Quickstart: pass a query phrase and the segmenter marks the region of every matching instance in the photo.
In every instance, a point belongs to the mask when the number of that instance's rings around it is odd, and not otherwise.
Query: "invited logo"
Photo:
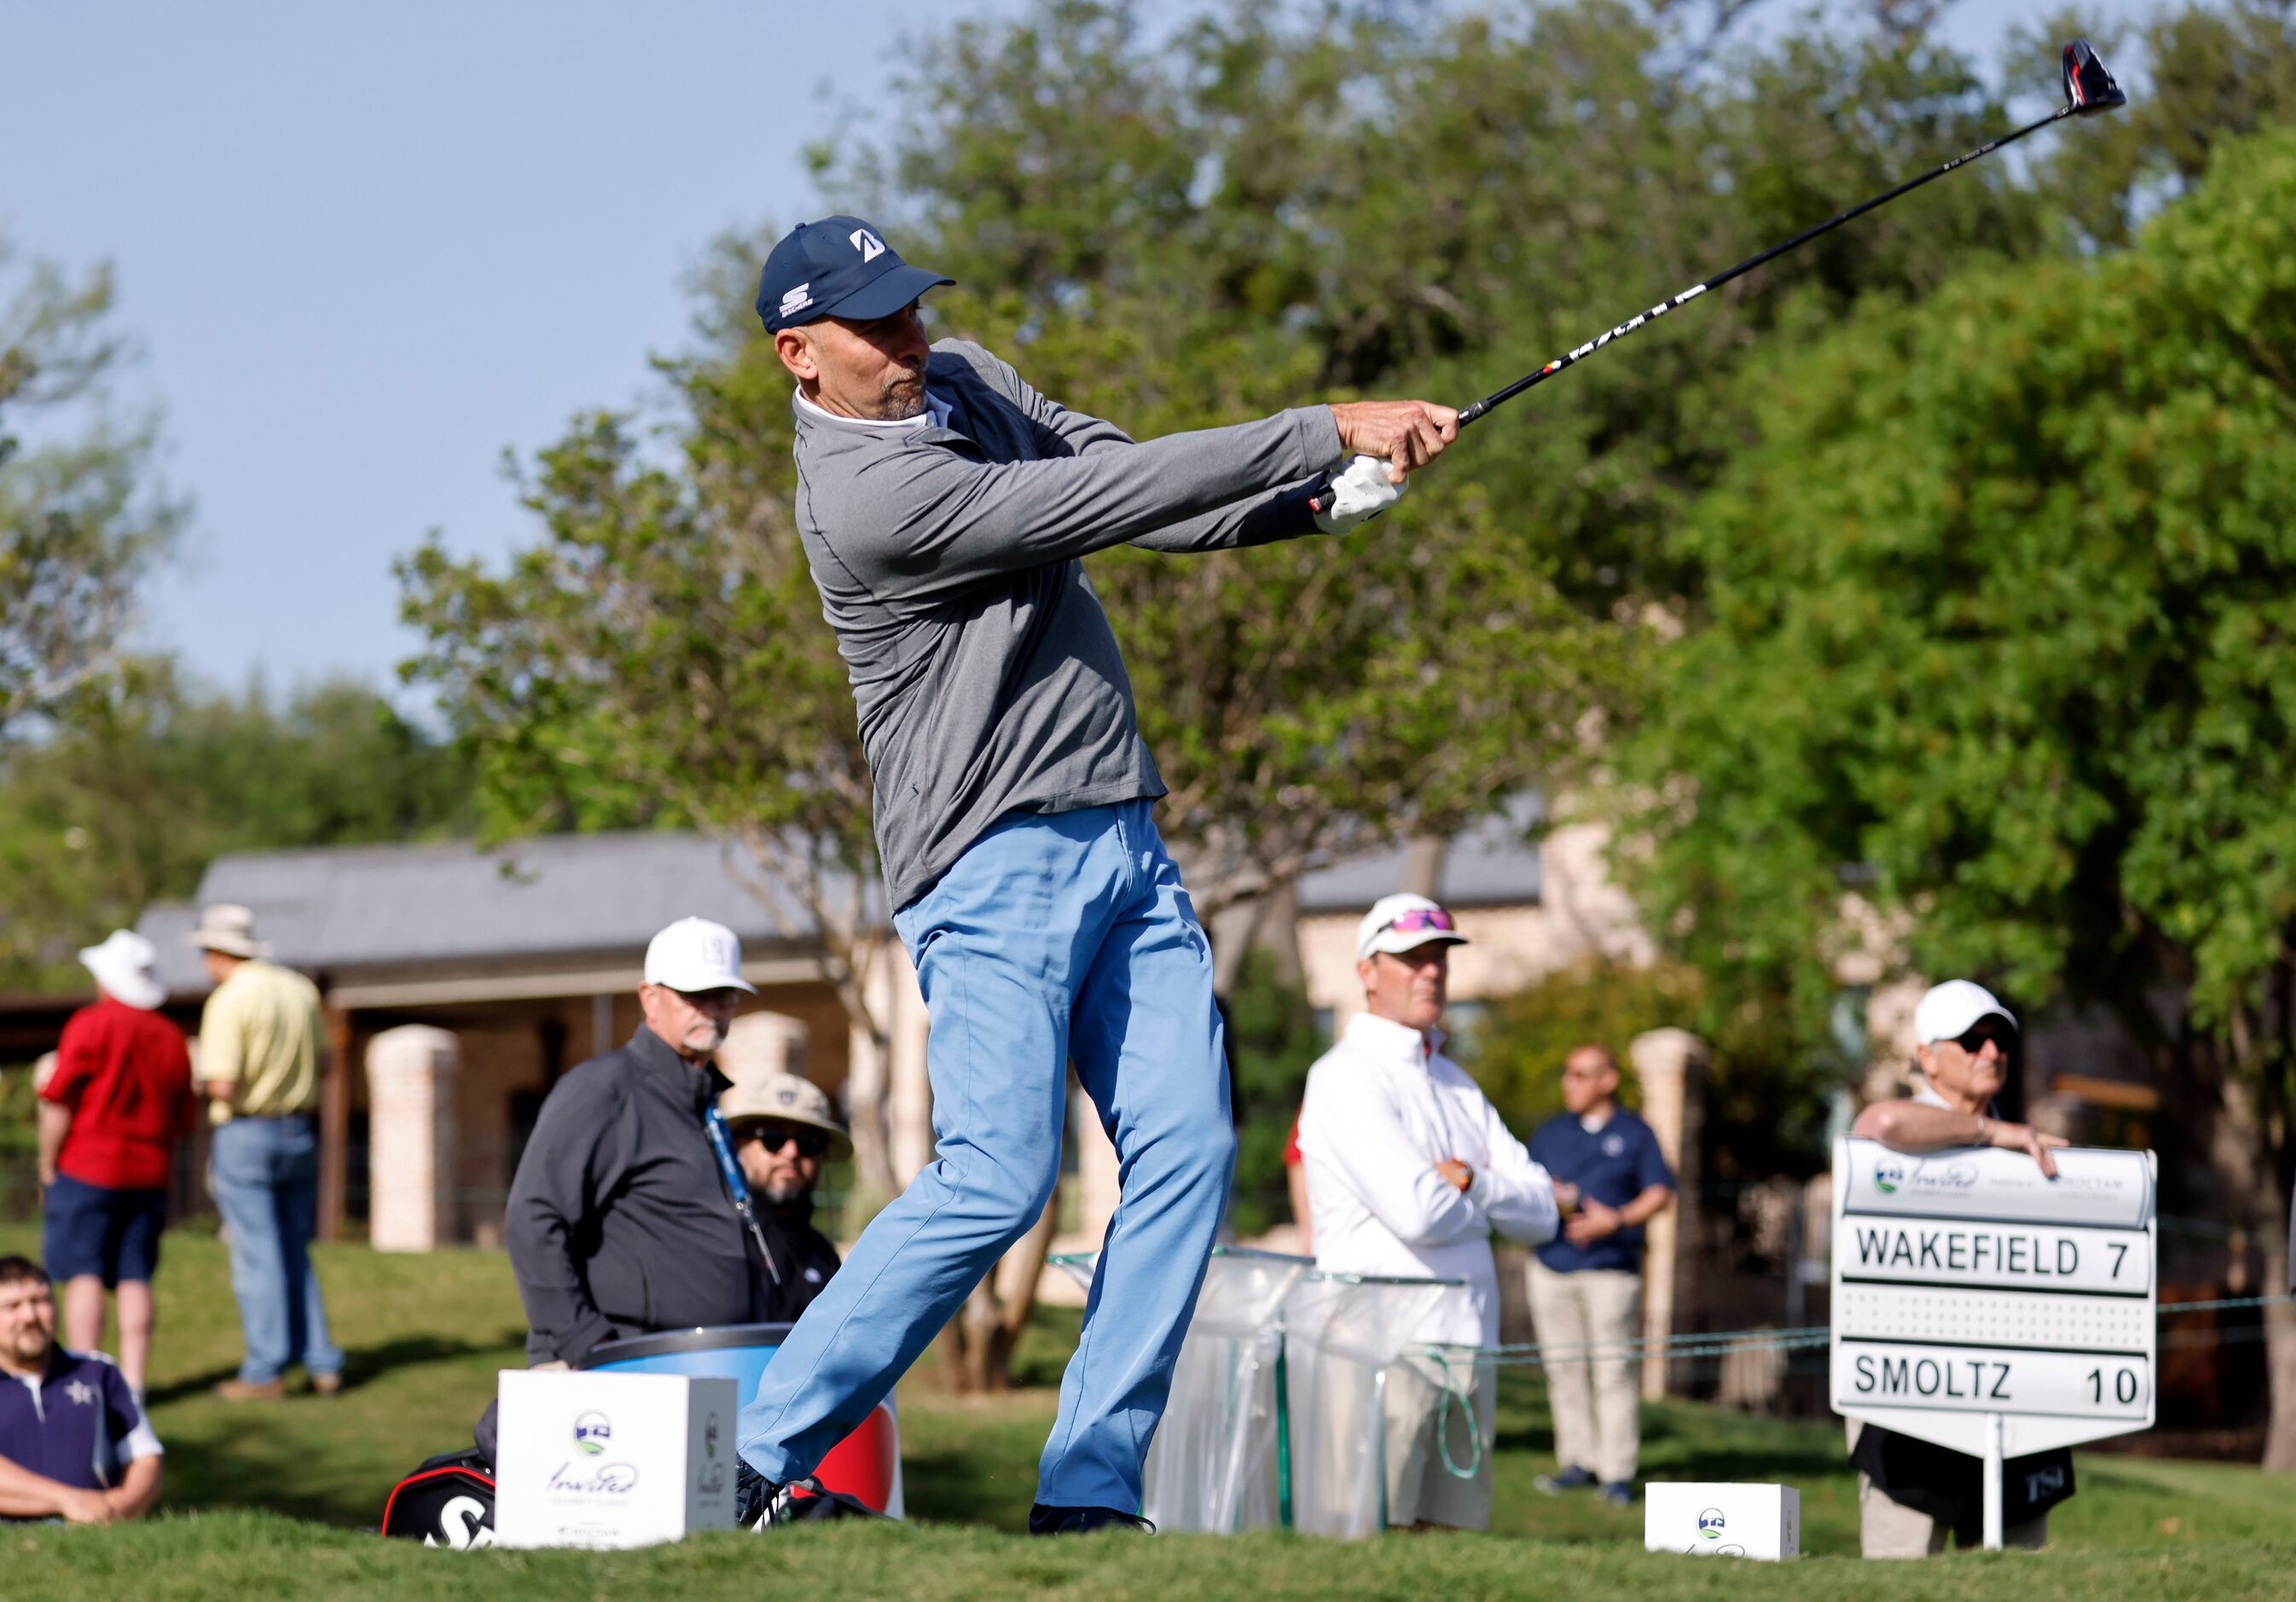
[[[1719,1509],[1710,1508],[1702,1511],[1698,1516],[1697,1524],[1698,1536],[1704,1540],[1718,1540],[1722,1538],[1726,1524],[1725,1516]]]
[[[865,265],[884,252],[886,248],[882,240],[865,227],[855,231],[849,237],[849,242],[860,253]]]
[[[1895,1194],[1905,1180],[1905,1171],[1902,1164],[1886,1160],[1877,1163],[1874,1171],[1875,1188],[1883,1195]]]
[[[578,1450],[587,1455],[595,1456],[603,1453],[613,1435],[610,1419],[603,1413],[594,1410],[585,1412],[578,1417],[573,1425],[573,1441]]]

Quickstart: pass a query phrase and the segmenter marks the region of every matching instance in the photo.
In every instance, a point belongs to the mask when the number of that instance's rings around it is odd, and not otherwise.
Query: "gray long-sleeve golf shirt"
[[[1166,788],[1139,735],[1130,686],[1116,641],[1078,558],[1122,543],[1176,553],[1240,547],[1314,532],[1307,482],[1343,456],[1333,413],[1318,405],[1255,422],[1136,443],[1111,423],[1068,410],[1034,391],[1011,367],[978,345],[947,340],[931,348],[927,391],[947,407],[947,422],[898,427],[840,418],[796,402],[797,526],[855,691],[862,741],[873,774],[878,846],[895,908],[922,894],[996,820],[1016,810],[1058,812],[1163,795]]]

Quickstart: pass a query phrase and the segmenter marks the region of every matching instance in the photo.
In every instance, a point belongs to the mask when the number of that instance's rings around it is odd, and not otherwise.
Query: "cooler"
[[[791,1327],[786,1323],[704,1327],[644,1335],[598,1343],[580,1365],[583,1368],[733,1378],[743,1402],[753,1397],[767,1367]],[[897,1415],[890,1397],[824,1458],[815,1474],[824,1485],[895,1517],[903,1516],[904,1504]]]

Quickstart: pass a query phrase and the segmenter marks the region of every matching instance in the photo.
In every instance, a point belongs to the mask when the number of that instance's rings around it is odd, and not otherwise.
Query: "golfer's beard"
[[[703,1022],[696,1024],[687,1031],[685,1037],[685,1049],[705,1056],[713,1055],[724,1045],[726,1031],[725,1028],[712,1022]]]
[[[49,1356],[53,1342],[52,1336],[34,1327],[20,1332],[11,1343],[10,1352],[11,1360],[21,1368],[29,1368],[44,1365]]]
[[[873,413],[872,420],[882,422],[904,422],[919,415],[926,410],[924,373],[920,369],[899,379],[889,381]]]
[[[809,1197],[813,1187],[800,1177],[790,1176],[771,1180],[763,1187],[761,1194],[769,1205],[777,1208],[789,1206]]]

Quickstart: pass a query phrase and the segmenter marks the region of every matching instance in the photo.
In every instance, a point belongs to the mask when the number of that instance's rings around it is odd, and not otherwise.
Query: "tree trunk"
[[[1037,1285],[1048,1258],[1057,1198],[980,1283],[936,1340],[940,1356],[939,1371],[944,1385],[956,1393],[979,1394],[1009,1389],[1013,1353],[1032,1310]]]
[[[2203,1075],[2216,1078],[2215,1111],[2209,1141],[2210,1163],[2220,1183],[2229,1220],[2260,1245],[2264,1254],[2263,1294],[2286,1295],[2290,1285],[2288,1202],[2280,1182],[2280,1166],[2267,1108],[2281,1100],[2267,1077],[2282,1071],[2267,1060],[2256,1019],[2237,1014],[2223,1046],[2194,1054],[2204,1062]],[[2296,1310],[2283,1302],[2264,1309],[2270,1412],[2264,1460],[2266,1467],[2296,1472]]]

